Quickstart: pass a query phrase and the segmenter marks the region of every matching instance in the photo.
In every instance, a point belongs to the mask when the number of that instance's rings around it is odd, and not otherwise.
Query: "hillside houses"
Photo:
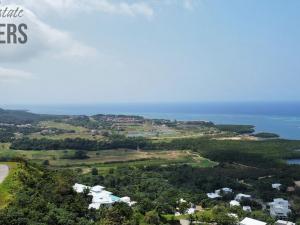
[[[282,185],[279,183],[274,183],[273,185],[272,183],[272,188],[275,189],[279,191]]]
[[[249,195],[240,193],[236,195],[235,200],[239,202],[243,200],[244,199],[251,199],[251,195]]]
[[[209,193],[207,193],[207,197],[211,199],[221,198],[224,194],[228,194],[233,192],[234,191],[230,188],[224,187],[226,188],[223,188],[215,190],[215,192]]]
[[[104,190],[104,187],[99,185],[92,187],[76,183],[73,187],[74,191],[78,193],[84,193],[85,191],[89,194],[88,195],[92,196],[92,201],[90,205],[89,204],[89,209],[98,209],[102,206],[100,205],[110,206],[115,203],[118,202],[123,202],[131,206],[137,203],[133,201],[131,201],[130,197],[126,196],[121,198],[117,196],[113,195],[113,193],[108,191]]]

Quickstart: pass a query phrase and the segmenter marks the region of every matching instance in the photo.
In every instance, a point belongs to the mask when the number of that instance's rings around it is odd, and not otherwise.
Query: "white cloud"
[[[34,78],[33,74],[26,72],[21,70],[11,69],[0,67],[0,84],[5,83],[15,83],[20,82],[26,80],[32,79]]]
[[[71,37],[71,35],[66,32],[54,28],[40,20],[33,12],[26,8],[22,7],[25,11],[24,13],[24,17],[15,19],[3,19],[2,21],[5,23],[11,22],[18,23],[26,23],[28,27],[27,36],[28,36],[28,40],[26,44],[6,44],[1,46],[0,57],[0,62],[13,62],[24,61],[43,54],[49,54],[56,57],[64,57],[70,59],[86,58],[92,56],[96,55],[96,50],[79,42]],[[15,5],[7,5],[11,8],[18,7]]]
[[[189,9],[187,10],[192,10],[194,6],[193,4],[193,0],[183,0],[183,4],[184,8]]]

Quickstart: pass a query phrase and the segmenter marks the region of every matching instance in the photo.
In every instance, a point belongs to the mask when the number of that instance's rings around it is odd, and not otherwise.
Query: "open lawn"
[[[68,130],[74,130],[76,132],[84,132],[89,130],[85,128],[80,126],[74,126],[66,123],[50,121],[43,121],[39,123],[40,128],[41,127],[48,128],[52,128]]]

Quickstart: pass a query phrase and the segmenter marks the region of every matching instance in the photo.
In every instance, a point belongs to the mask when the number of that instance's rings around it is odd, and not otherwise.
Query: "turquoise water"
[[[149,118],[160,118],[176,120],[204,120],[211,121],[217,124],[237,124],[256,125],[256,132],[271,132],[279,134],[283,138],[300,140],[300,102],[270,103],[259,103],[152,103],[145,104],[139,103],[106,104],[84,105],[19,105],[1,106],[1,108],[12,109],[25,109],[35,113],[54,114],[77,115],[112,114],[123,114],[142,115]]]
[[[116,196],[112,195],[111,197],[112,201],[116,202],[120,201],[120,198]]]

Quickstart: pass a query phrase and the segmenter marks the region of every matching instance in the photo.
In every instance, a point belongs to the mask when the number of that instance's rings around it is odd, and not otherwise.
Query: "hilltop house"
[[[272,188],[278,190],[279,191],[281,186],[283,186],[279,183],[274,183],[273,185],[272,183]]]
[[[207,193],[207,197],[211,199],[214,199],[222,197],[218,194],[216,193]]]
[[[240,203],[239,202],[235,200],[231,200],[229,204],[230,204],[230,207],[239,206],[240,206]]]
[[[214,191],[216,192],[214,193],[221,195],[222,193],[227,194],[231,193],[234,191],[230,188],[228,188],[224,187],[226,188],[222,188]]]
[[[278,199],[274,199],[273,202],[269,203],[270,209],[270,215],[274,218],[284,219],[287,218],[289,213],[291,213],[291,210],[289,208],[289,203],[288,201],[281,198],[276,198]]]
[[[95,209],[99,209],[101,205],[111,206],[114,203],[119,202],[123,202],[131,206],[137,203],[133,201],[132,202],[130,198],[126,196],[127,197],[120,198],[112,194],[111,192],[104,190],[104,187],[99,185],[92,187],[76,183],[73,187],[74,191],[78,193],[82,193],[86,190],[88,190],[88,195],[92,196],[92,202],[89,206],[89,209],[93,208]]]
[[[240,193],[236,195],[235,200],[239,202],[243,200],[244,199],[251,199],[251,195],[249,195]]]
[[[239,223],[241,225],[266,225],[267,223],[261,221],[246,217],[246,218]]]
[[[248,212],[252,212],[252,210],[250,206],[243,206],[242,210],[243,208],[243,211]]]
[[[227,187],[215,190],[215,192],[209,193],[207,193],[208,198],[213,199],[222,197],[223,194],[228,194],[233,192],[231,188],[225,188]]]
[[[74,191],[76,191],[78,193],[83,193],[85,189],[86,190],[90,190],[90,186],[89,188],[88,186],[76,183],[73,187]]]

